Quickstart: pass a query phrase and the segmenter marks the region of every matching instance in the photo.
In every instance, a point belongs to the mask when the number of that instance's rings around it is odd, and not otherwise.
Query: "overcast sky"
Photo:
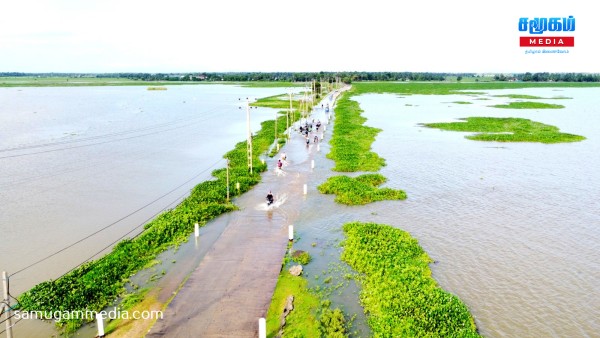
[[[540,1],[478,1],[472,0],[420,1],[254,0],[10,0],[1,0],[0,5],[0,71],[41,72],[117,72],[314,71],[420,71],[443,72],[600,72],[600,25],[591,0]],[[569,54],[524,54],[528,48],[519,47],[519,36],[528,35],[518,31],[518,18],[523,17],[566,17],[571,15],[576,19],[575,43]]]

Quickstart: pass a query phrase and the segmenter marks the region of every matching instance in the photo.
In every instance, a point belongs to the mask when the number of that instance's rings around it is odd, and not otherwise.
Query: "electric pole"
[[[292,114],[292,108],[293,110],[292,103],[292,91],[290,87],[289,92],[290,108],[286,116],[287,137],[288,141],[290,138],[290,128],[289,124],[290,114]]]
[[[250,109],[249,100],[250,99],[246,98],[247,121],[247,147],[248,167],[252,175],[253,171],[253,167],[252,150],[252,136],[250,120]]]
[[[5,319],[6,325],[6,334],[7,338],[12,338],[12,330],[11,311],[9,293],[9,284],[8,277],[6,271],[3,271],[2,273],[3,295],[3,299],[5,304],[4,307],[6,307],[6,321]]]
[[[226,176],[227,194],[227,203],[229,203],[230,196],[229,179],[229,159],[227,159],[226,170]]]

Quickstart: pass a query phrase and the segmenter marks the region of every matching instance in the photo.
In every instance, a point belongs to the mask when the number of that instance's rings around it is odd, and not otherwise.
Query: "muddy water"
[[[339,263],[338,241],[343,238],[340,225],[349,221],[370,221],[390,224],[410,232],[437,263],[432,265],[433,276],[443,288],[458,295],[469,307],[482,334],[491,337],[574,337],[595,337],[600,330],[600,288],[600,266],[597,260],[600,236],[600,204],[595,200],[600,187],[597,174],[600,140],[596,110],[598,89],[530,89],[489,92],[493,94],[517,93],[544,96],[568,96],[574,99],[547,102],[564,104],[567,108],[559,110],[505,110],[486,107],[495,103],[506,103],[509,99],[486,96],[427,96],[365,95],[357,98],[365,112],[368,125],[383,128],[372,148],[389,163],[380,172],[390,179],[386,186],[407,190],[409,199],[401,202],[380,202],[360,207],[347,207],[334,204],[332,196],[319,195],[315,187],[334,174],[329,170],[334,164],[323,157],[330,146],[323,142],[308,184],[308,193],[295,226],[298,241],[293,248],[310,251],[314,261],[306,267],[306,273],[312,287],[344,285],[330,293],[335,306],[342,305],[349,314],[358,314],[354,324],[358,336],[368,335],[353,283],[342,278],[347,271]],[[460,133],[421,128],[417,123],[443,121],[466,116],[507,116],[524,117],[557,126],[563,131],[587,136],[587,140],[579,143],[550,145],[481,143],[464,139]],[[174,253],[166,253],[161,259],[168,276],[161,283],[177,283],[203,256],[204,244],[196,245],[192,240]],[[216,238],[223,228],[207,227],[202,239]],[[86,169],[75,167],[56,172],[58,177]],[[37,252],[44,244],[14,246]],[[183,147],[198,134],[190,131],[179,147]],[[3,167],[0,184],[10,185]],[[49,175],[41,172],[39,180],[51,182]],[[471,101],[473,105],[458,105],[452,101]],[[11,130],[0,123],[3,136]],[[58,272],[66,263],[60,262],[53,268]],[[177,260],[172,273],[168,266],[172,260]],[[69,133],[60,128],[46,133]],[[204,135],[212,135],[211,128],[203,128]],[[136,148],[140,157],[146,156],[144,149]],[[214,156],[216,161],[231,145]],[[328,275],[334,278],[329,284],[323,282]],[[307,155],[300,152],[296,155],[300,161]],[[226,107],[236,106],[232,99]],[[3,143],[3,148],[16,146]],[[305,152],[317,151],[313,146]],[[162,151],[171,152],[178,146]],[[190,104],[191,93],[185,101]],[[99,164],[89,163],[91,169]]]
[[[16,295],[42,281],[61,275],[133,230],[128,236],[135,235],[146,221],[162,210],[174,206],[196,184],[209,178],[211,170],[225,166],[221,156],[238,142],[245,139],[246,115],[238,99],[269,96],[285,92],[286,88],[246,88],[224,85],[199,85],[195,86],[170,86],[164,91],[149,91],[144,87],[0,88],[0,269],[16,275],[11,276],[11,293]],[[252,111],[252,130],[257,131],[261,121],[274,118],[276,110],[260,108]],[[36,321],[27,321],[32,330],[20,333],[29,336],[50,335],[46,324]],[[30,268],[20,271],[35,262],[56,252],[97,231],[99,233]]]
[[[598,201],[600,156],[600,117],[597,113],[599,89],[529,89],[525,90],[495,91],[477,96],[428,96],[364,95],[357,98],[369,125],[382,129],[372,149],[386,159],[388,165],[380,171],[389,179],[387,186],[407,190],[408,200],[400,202],[380,202],[362,207],[347,207],[335,205],[331,196],[316,196],[308,201],[301,227],[306,241],[303,245],[310,251],[311,242],[324,243],[340,239],[339,227],[343,222],[358,220],[390,224],[411,233],[437,263],[432,265],[433,276],[443,288],[457,295],[468,305],[482,334],[489,337],[597,337],[600,330],[600,265],[600,205]],[[568,144],[552,144],[475,142],[465,139],[461,133],[422,128],[418,123],[446,121],[469,116],[522,117],[557,126],[563,131],[586,136],[586,141]],[[507,103],[510,99],[490,96],[510,93],[548,97],[561,95],[574,98],[570,100],[542,100],[546,102],[563,104],[567,108],[558,110],[509,110],[486,107],[496,103]],[[333,246],[322,250],[321,256],[336,256],[339,249]],[[472,105],[459,105],[452,101],[470,101]],[[315,187],[326,177],[315,177]]]

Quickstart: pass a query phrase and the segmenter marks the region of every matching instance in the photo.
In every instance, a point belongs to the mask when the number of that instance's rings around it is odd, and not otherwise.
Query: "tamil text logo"
[[[530,19],[526,17],[520,18],[518,26],[520,32],[529,32],[530,36],[520,36],[520,47],[574,47],[574,36],[540,36],[546,32],[554,32],[551,34],[555,34],[558,32],[571,32],[575,31],[575,18],[570,16],[566,18],[551,17],[553,18],[534,18]]]

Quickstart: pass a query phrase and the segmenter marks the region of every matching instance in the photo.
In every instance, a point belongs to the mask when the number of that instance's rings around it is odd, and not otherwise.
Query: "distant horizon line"
[[[542,71],[508,72],[458,72],[436,71],[196,71],[174,72],[125,71],[86,72],[59,72],[55,71],[41,72],[4,71],[0,71],[0,76],[7,76],[7,74],[32,75],[58,75],[62,74],[67,75],[93,75],[116,74],[154,74],[177,75],[204,74],[293,74],[321,74],[319,73],[329,74],[378,73],[419,73],[432,74],[463,75],[468,74],[475,75],[496,75],[519,74],[537,74],[541,73],[558,74],[600,74],[599,72],[588,72]]]

